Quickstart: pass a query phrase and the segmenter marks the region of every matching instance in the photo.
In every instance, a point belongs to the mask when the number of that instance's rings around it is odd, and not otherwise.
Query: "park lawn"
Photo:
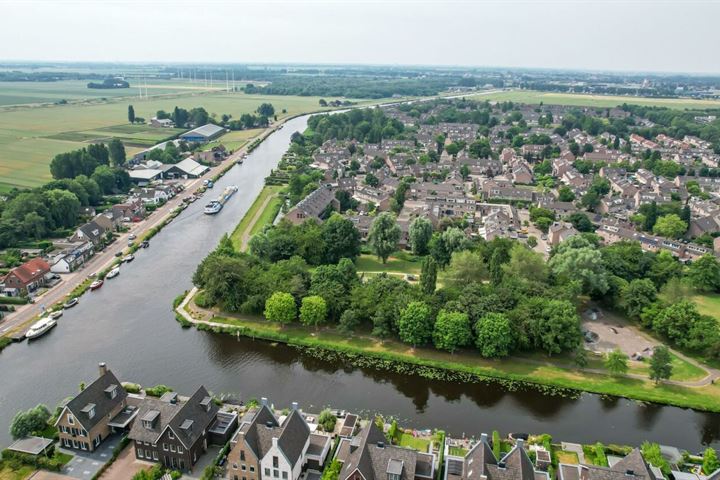
[[[356,268],[358,272],[381,272],[399,274],[410,274],[419,275],[421,270],[421,264],[412,257],[406,254],[403,255],[393,254],[384,265],[375,255],[363,254],[356,260]]]
[[[484,359],[470,349],[451,354],[431,348],[413,348],[395,339],[383,340],[365,335],[357,336],[348,336],[328,327],[317,330],[307,328],[297,323],[281,326],[256,317],[234,316],[219,312],[212,321],[230,326],[244,327],[243,335],[299,345],[368,355],[386,360],[390,359],[403,362],[513,381],[519,381],[624,397],[645,401],[656,402],[711,411],[720,411],[720,385],[710,385],[692,388],[675,385],[661,384],[655,385],[653,381],[585,372],[569,367],[564,363],[557,365],[553,363],[554,357],[546,357],[547,362],[542,364],[531,363],[512,357],[500,360]]]
[[[720,321],[720,294],[714,293],[707,293],[705,294],[699,294],[692,297],[691,299],[697,306],[700,313],[702,314],[711,316]]]
[[[131,98],[111,98],[86,104],[49,105],[0,108],[0,150],[2,154],[0,165],[0,184],[12,185],[25,188],[38,186],[50,180],[49,162],[57,154],[84,147],[100,133],[100,137],[126,137],[134,145],[147,146],[172,134],[165,129],[155,129],[157,137],[135,131],[127,132],[136,126],[126,124],[128,103],[133,105],[137,116],[148,119],[156,115],[157,110],[171,111],[175,106],[186,108],[203,107],[210,113],[219,115],[226,113],[237,119],[244,113],[253,113],[261,103],[269,102],[274,106],[279,118],[291,116],[320,110],[318,97],[251,95],[223,92],[191,92],[183,90],[177,95],[151,97],[147,99]],[[362,100],[358,104],[380,103],[382,100]],[[123,135],[112,135],[119,132],[119,125],[123,128]]]
[[[426,439],[422,438],[414,437],[412,434],[403,432],[400,436],[398,444],[403,447],[408,447],[412,448],[421,452],[428,452],[430,441]]]
[[[23,480],[29,477],[35,470],[32,466],[24,465],[17,470],[13,470],[9,466],[2,462],[0,462],[0,480]]]
[[[273,209],[274,202],[271,201],[258,219],[256,225],[251,225],[253,219],[268,197],[276,196],[283,190],[284,186],[265,186],[231,234],[230,237],[236,249],[242,249],[242,239],[248,230],[251,235],[272,221],[275,217],[269,218]],[[281,202],[280,197],[278,197],[278,203]],[[274,214],[277,215],[277,210]]]
[[[689,109],[720,108],[720,100],[704,100],[665,98],[649,98],[629,96],[577,94],[569,93],[545,92],[530,90],[511,90],[492,93],[481,93],[474,95],[468,95],[468,98],[474,98],[480,101],[508,101],[531,104],[548,104],[610,108],[620,106],[624,103],[633,105],[667,107],[674,109]]]
[[[704,378],[708,375],[707,371],[697,366],[690,363],[671,353],[671,359],[672,369],[671,380],[682,381],[687,381],[700,380]],[[649,359],[642,362],[630,362],[630,373],[649,375],[650,366]]]

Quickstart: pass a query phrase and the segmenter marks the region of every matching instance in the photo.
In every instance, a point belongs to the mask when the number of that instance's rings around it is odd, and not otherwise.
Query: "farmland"
[[[269,102],[274,105],[279,118],[319,109],[317,97],[246,95],[242,93],[187,91],[181,94],[143,99],[136,98],[110,99],[101,102],[35,106],[0,108],[0,192],[13,186],[24,187],[35,187],[51,179],[48,164],[54,155],[82,147],[94,140],[117,137],[127,142],[129,154],[179,132],[143,126],[127,124],[127,105],[133,104],[137,116],[149,119],[160,109],[170,111],[176,106],[188,109],[202,106],[211,114],[231,114],[233,118],[239,118],[242,113],[252,113],[262,102]],[[237,137],[231,140],[239,144],[245,140],[242,134],[231,134]],[[38,87],[33,84],[28,84],[29,90]]]
[[[666,107],[676,109],[705,108],[720,108],[720,100],[700,100],[673,98],[651,98],[628,96],[598,95],[546,92],[527,90],[512,90],[493,93],[482,93],[475,95],[469,94],[468,98],[476,97],[480,100],[499,101],[509,101],[522,103],[535,104],[539,103],[578,106],[604,107],[604,108],[620,106],[624,103],[645,106]]]

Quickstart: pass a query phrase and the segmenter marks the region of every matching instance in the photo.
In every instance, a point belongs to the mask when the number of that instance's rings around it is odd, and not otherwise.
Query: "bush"
[[[67,461],[62,457],[55,455],[54,452],[49,457],[42,455],[37,456],[8,450],[4,450],[2,453],[3,460],[9,461],[10,464],[21,465],[27,465],[54,472],[59,472]]]
[[[0,304],[16,305],[20,305],[27,304],[28,302],[28,298],[26,297],[18,297],[0,296]]]
[[[160,397],[164,394],[171,391],[172,393],[173,389],[165,385],[160,384],[153,387],[146,388],[145,393],[149,396],[156,397]]]
[[[129,393],[139,394],[141,390],[141,386],[140,385],[135,383],[126,382],[122,384],[126,391]]]
[[[318,422],[322,428],[326,432],[333,432],[337,421],[337,417],[332,413],[330,409],[325,409],[319,414]]]

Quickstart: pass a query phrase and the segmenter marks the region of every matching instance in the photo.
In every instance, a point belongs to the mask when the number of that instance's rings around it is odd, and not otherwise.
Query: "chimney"
[[[380,441],[378,442],[377,443],[377,447],[380,448],[384,448],[384,442]]]
[[[292,410],[298,410],[298,402],[292,402]]]
[[[268,399],[266,397],[262,397],[261,400],[261,405],[263,406],[267,406],[268,404]]]
[[[107,367],[105,362],[100,362],[99,365],[99,376],[104,376],[107,372]]]

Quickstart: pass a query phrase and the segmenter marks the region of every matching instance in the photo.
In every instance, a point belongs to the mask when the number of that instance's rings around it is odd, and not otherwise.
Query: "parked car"
[[[129,240],[135,240],[137,238],[135,234],[131,233],[128,237]]]
[[[148,240],[145,240],[141,242],[140,246],[143,248],[147,248],[151,245],[150,244]]]
[[[114,256],[119,258],[123,256],[123,252],[121,251],[119,251],[115,253]]]

